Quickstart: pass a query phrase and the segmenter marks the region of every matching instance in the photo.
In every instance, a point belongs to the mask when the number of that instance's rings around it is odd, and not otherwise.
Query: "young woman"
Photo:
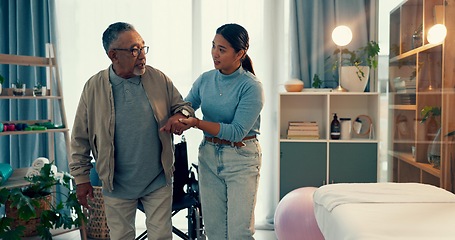
[[[190,102],[195,110],[201,108],[203,115],[203,120],[192,117],[179,119],[189,127],[194,127],[203,131],[204,138],[199,147],[199,181],[203,215],[208,239],[212,240],[227,239],[253,239],[254,229],[254,215],[262,155],[260,145],[256,137],[260,132],[260,115],[264,101],[262,85],[256,78],[251,61],[247,53],[249,46],[249,37],[247,31],[241,26],[237,24],[227,24],[218,28],[212,43],[211,51],[215,69],[204,73],[195,81],[188,95],[185,100]]]

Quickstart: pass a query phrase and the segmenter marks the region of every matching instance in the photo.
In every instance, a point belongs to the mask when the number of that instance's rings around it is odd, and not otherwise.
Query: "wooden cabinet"
[[[44,125],[49,122],[58,123],[59,127],[52,129],[21,131],[8,131],[0,132],[0,137],[7,138],[19,138],[29,134],[39,134],[44,136],[39,138],[42,141],[47,141],[49,155],[47,157],[51,162],[55,162],[55,139],[54,134],[63,133],[64,137],[64,144],[66,144],[67,152],[69,152],[69,136],[63,102],[63,97],[61,93],[60,80],[58,72],[58,67],[56,59],[54,55],[54,50],[52,44],[46,44],[46,57],[26,56],[6,54],[0,54],[0,64],[5,64],[13,66],[29,67],[35,71],[39,71],[35,68],[45,68],[47,79],[36,79],[32,82],[46,82],[47,92],[41,96],[34,96],[33,91],[33,86],[26,85],[25,96],[13,96],[13,88],[7,88],[3,87],[0,97],[0,101],[18,102],[18,105],[25,101],[35,101],[34,106],[38,106],[36,111],[42,111],[47,113],[45,118],[37,119],[21,119],[7,120],[1,119],[3,124],[10,124],[25,123],[29,125],[38,124]],[[2,187],[18,187],[28,183],[23,178],[26,171],[23,169],[16,169],[13,174],[11,181],[6,182]],[[12,159],[9,161],[13,162],[16,160]]]
[[[379,131],[379,112],[378,108],[379,94],[375,92],[340,92],[287,92],[280,94],[279,112],[279,129],[280,163],[279,176],[280,199],[289,192],[297,188],[310,186],[317,187],[329,183],[352,182],[377,182],[378,139],[376,135]],[[349,118],[353,121],[359,116],[368,116],[372,123],[370,131],[366,131],[362,134],[352,134],[350,140],[330,140],[330,124],[335,112],[339,118]],[[299,121],[317,122],[319,130],[319,139],[288,139],[287,133],[289,122],[297,122]]]
[[[326,182],[327,162],[327,147],[325,143],[317,142],[309,142],[305,143],[297,142],[280,142],[280,199],[289,192],[303,186],[311,186],[318,187],[322,185]]]
[[[397,182],[417,182],[430,184],[443,187],[451,190],[446,184],[453,181],[449,168],[453,159],[453,140],[446,134],[455,129],[454,100],[454,81],[453,77],[454,65],[454,44],[454,20],[447,21],[445,17],[455,13],[454,0],[445,1],[410,0],[406,1],[390,12],[390,45],[389,76],[389,120],[390,126],[388,151],[393,163],[393,180]],[[446,40],[438,43],[429,43],[427,39],[429,30],[434,24],[445,24],[448,30]],[[427,117],[421,113],[427,110],[434,110]]]
[[[349,183],[356,182],[377,182],[377,168],[378,148],[377,144],[371,143],[363,143],[359,142],[354,144],[347,142],[341,143],[330,143],[330,147],[329,176],[329,183],[336,183],[345,182]]]

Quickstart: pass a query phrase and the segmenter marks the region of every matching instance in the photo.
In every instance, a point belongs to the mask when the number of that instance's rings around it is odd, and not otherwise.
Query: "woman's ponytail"
[[[247,53],[242,61],[242,67],[253,74],[254,76],[255,74],[255,73],[253,69],[252,62],[251,58],[250,58]]]

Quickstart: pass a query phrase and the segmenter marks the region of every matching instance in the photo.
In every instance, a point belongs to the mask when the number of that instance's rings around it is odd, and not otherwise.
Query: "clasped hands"
[[[164,126],[160,128],[160,131],[164,131],[170,133],[177,134],[175,135],[180,135],[185,131],[190,128],[196,126],[198,119],[193,117],[187,117],[180,113],[176,113],[168,119],[168,120]]]

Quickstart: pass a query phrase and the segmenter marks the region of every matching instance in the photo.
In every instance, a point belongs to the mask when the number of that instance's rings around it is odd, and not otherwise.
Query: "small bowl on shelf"
[[[304,82],[298,79],[292,79],[287,81],[286,81],[284,85],[287,92],[301,92],[303,90],[304,86]]]

